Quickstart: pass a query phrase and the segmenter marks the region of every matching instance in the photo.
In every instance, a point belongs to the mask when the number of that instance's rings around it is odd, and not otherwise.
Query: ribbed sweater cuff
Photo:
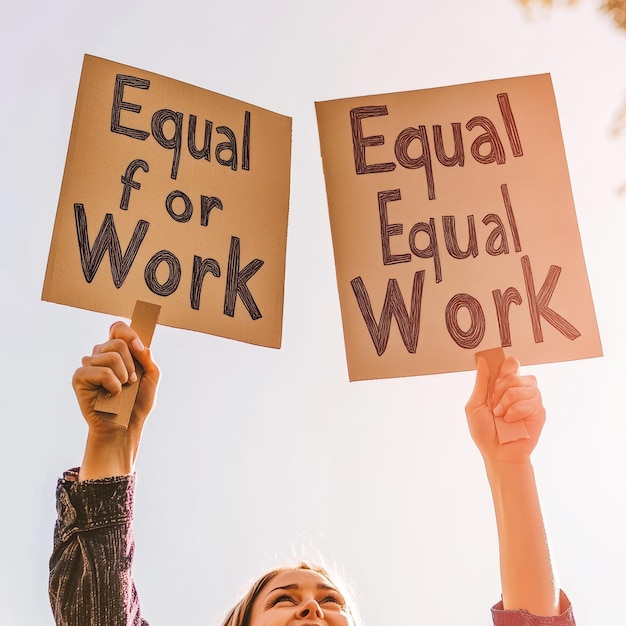
[[[523,609],[519,610],[504,610],[502,601],[492,607],[492,615],[494,626],[575,626],[575,623],[571,603],[563,591],[560,591],[560,602],[561,614],[557,616],[537,616]]]
[[[134,508],[134,497],[135,475],[118,476],[94,480],[78,481],[78,469],[74,468],[65,472],[62,478],[57,482],[57,505],[59,538],[63,541],[76,532],[80,532],[122,524],[128,524],[132,521]]]

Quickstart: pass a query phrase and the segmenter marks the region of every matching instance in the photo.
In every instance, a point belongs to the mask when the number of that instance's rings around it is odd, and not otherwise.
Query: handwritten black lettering
[[[376,322],[368,292],[361,277],[357,277],[351,280],[351,285],[361,312],[378,356],[382,355],[385,351],[388,344],[392,315],[396,320],[403,342],[408,352],[412,354],[416,353],[419,339],[421,306],[424,280],[424,270],[420,270],[414,274],[411,297],[410,314],[407,311],[397,279],[389,279],[379,323]]]
[[[367,118],[385,116],[388,114],[387,108],[384,104],[379,106],[368,106],[355,108],[350,111],[350,115],[355,169],[357,174],[369,174],[393,171],[396,166],[394,162],[367,164],[365,154],[365,148],[384,145],[384,135],[375,135],[364,137],[361,121]]]
[[[262,315],[247,285],[248,280],[257,273],[265,262],[259,259],[255,259],[249,263],[240,272],[240,239],[232,235],[229,254],[224,305],[224,314],[233,317],[235,313],[235,308],[237,296],[239,296],[248,312],[253,320],[260,319]]]
[[[153,255],[146,265],[144,273],[144,277],[147,287],[154,293],[161,296],[168,296],[175,292],[181,280],[181,267],[179,259],[171,252],[167,250],[161,250]],[[164,262],[168,268],[168,277],[166,281],[162,282],[158,279],[157,274],[158,268]]]
[[[89,284],[93,281],[104,256],[105,252],[109,252],[112,279],[115,287],[119,289],[125,281],[149,227],[149,223],[143,220],[139,220],[123,256],[112,214],[107,213],[92,247],[90,248],[86,214],[83,204],[75,203],[74,207],[76,227],[82,270],[86,280]]]
[[[125,110],[137,114],[141,112],[141,105],[123,101],[125,86],[147,90],[150,86],[149,80],[122,74],[117,74],[115,83],[111,116],[111,131],[115,133],[123,134],[135,139],[144,140],[149,136],[148,132],[120,125],[120,118],[121,110]]]
[[[478,300],[469,294],[461,293],[455,295],[448,303],[446,307],[445,316],[446,326],[450,335],[458,346],[467,349],[475,349],[483,339],[486,327],[486,322],[482,308]],[[464,308],[468,311],[470,318],[470,324],[467,330],[463,330],[460,326],[458,320],[458,312]]]

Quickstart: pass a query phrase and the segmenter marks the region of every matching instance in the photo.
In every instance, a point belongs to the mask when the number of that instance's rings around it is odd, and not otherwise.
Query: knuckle
[[[529,379],[531,383],[531,385],[537,387],[538,384],[536,376],[532,375],[529,375]]]
[[[124,331],[128,326],[123,321],[119,320],[111,325],[109,330],[110,338],[116,337],[119,333]]]
[[[111,346],[114,350],[118,352],[123,349],[126,345],[126,342],[122,339],[119,338],[115,338],[110,341]]]

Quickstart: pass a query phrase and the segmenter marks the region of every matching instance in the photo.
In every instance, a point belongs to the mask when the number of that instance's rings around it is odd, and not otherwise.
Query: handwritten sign
[[[502,346],[526,364],[601,356],[601,345],[578,230],[556,106],[549,74],[414,91],[316,103],[349,374],[351,381],[473,369],[475,351]]]
[[[42,299],[91,310],[129,317],[137,300],[161,305],[160,324],[204,332],[264,346],[279,347],[281,342],[290,167],[291,119],[248,104],[165,77],[91,56],[85,56],[43,291]]]

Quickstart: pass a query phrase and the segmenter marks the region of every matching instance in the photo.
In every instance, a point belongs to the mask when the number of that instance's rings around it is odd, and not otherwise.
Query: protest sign
[[[399,93],[336,100],[316,104],[349,376],[353,380],[472,370],[475,352],[501,346],[527,364],[601,356],[601,347],[577,223],[551,78],[546,74]]]
[[[246,103],[156,74],[86,55],[84,61],[42,296],[45,300],[130,318],[137,300],[161,306],[159,323],[271,347],[280,347],[281,339],[290,171],[291,119]]]

